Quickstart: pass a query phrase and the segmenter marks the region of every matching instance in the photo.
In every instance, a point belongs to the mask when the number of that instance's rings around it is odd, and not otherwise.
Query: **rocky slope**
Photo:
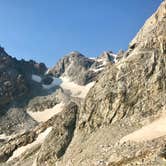
[[[52,69],[47,70],[46,66],[41,63],[39,64],[31,60],[31,61],[18,60],[8,55],[3,48],[1,48],[0,63],[0,72],[2,76],[0,79],[2,94],[0,100],[1,113],[0,118],[0,148],[1,146],[0,162],[6,162],[9,160],[13,160],[28,144],[35,144],[35,146],[34,150],[39,150],[39,146],[34,142],[40,142],[45,139],[39,136],[47,132],[47,127],[52,127],[58,123],[60,126],[62,120],[57,114],[66,109],[72,109],[73,101],[77,103],[76,107],[82,104],[87,93],[94,83],[94,81],[102,70],[104,70],[109,63],[115,63],[116,56],[111,52],[104,52],[100,57],[94,58],[88,58],[77,52],[73,52],[68,55],[58,62],[56,66]],[[63,140],[68,139],[68,135],[66,135]],[[56,119],[56,123],[54,124],[52,119]],[[64,115],[64,121],[69,119],[65,119],[66,115]],[[72,122],[76,124],[76,119]],[[40,127],[41,124],[46,127]],[[76,66],[79,70],[75,70]],[[37,129],[32,129],[37,126]],[[70,137],[69,142],[72,141]],[[31,151],[33,153],[33,147]],[[73,129],[74,132],[75,127]],[[53,139],[52,143],[54,143]],[[39,159],[40,163],[41,159]]]
[[[77,52],[73,52],[61,59],[55,67],[47,71],[46,76],[35,72],[32,79],[36,84],[47,90],[47,94],[33,97],[25,108],[33,112],[44,110],[49,107],[52,113],[58,104],[65,103],[63,108],[60,112],[55,114],[49,119],[41,123],[35,128],[13,137],[2,141],[0,157],[1,165],[46,166],[112,166],[131,165],[152,166],[165,165],[166,153],[166,146],[165,142],[166,138],[166,126],[165,122],[166,114],[166,45],[165,41],[166,9],[166,0],[164,0],[158,9],[147,21],[143,27],[129,45],[129,49],[125,52],[120,52],[118,57],[110,52],[105,52],[97,58],[88,58]],[[49,85],[55,80],[54,76],[58,77],[62,82],[58,84],[59,90],[53,90]],[[84,99],[80,94],[87,88],[88,93]],[[96,80],[94,86],[87,86],[92,80]],[[44,101],[49,104],[43,104]],[[78,70],[75,70],[76,66]]]
[[[40,89],[33,81],[31,78],[32,74],[37,74],[42,75],[47,69],[45,65],[41,63],[40,64],[33,61],[32,60],[28,62],[23,60],[18,61],[17,59],[13,58],[7,54],[3,48],[0,48],[0,110],[0,133],[4,133],[9,134],[14,132],[15,133],[19,130],[23,129],[27,129],[32,127],[37,124],[36,123],[28,114],[26,114],[24,107],[25,102],[29,99],[27,98],[36,94],[34,93],[37,92],[37,89]]]
[[[25,132],[19,135],[12,138],[7,142],[0,148],[1,151],[0,156],[1,161],[7,161],[8,159],[7,165],[31,165],[39,163],[41,163],[40,165],[54,164],[54,160],[56,160],[62,156],[64,154],[65,150],[68,146],[73,136],[74,131],[76,124],[76,119],[78,108],[74,103],[70,103],[70,104],[66,106],[62,112],[55,116],[51,118],[45,123],[41,124],[32,130],[30,131]],[[21,156],[18,156],[20,152]],[[58,143],[58,146],[55,145]]]
[[[157,18],[155,24],[153,23],[149,25],[149,20],[147,22],[131,44],[127,53],[127,57],[114,65],[110,65],[103,75],[91,89],[87,96],[83,106],[80,112],[78,126],[75,133],[75,136],[61,161],[57,161],[58,165],[116,165],[164,165],[164,161],[160,154],[164,145],[165,135],[166,133],[159,128],[158,129],[161,133],[150,137],[150,141],[146,136],[144,138],[142,133],[138,136],[141,138],[143,137],[143,141],[138,142],[129,139],[123,142],[125,136],[132,133],[134,131],[140,129],[144,126],[149,124],[161,116],[166,116],[165,112],[166,110],[166,64],[165,41],[155,41],[154,34],[159,35],[164,38],[165,36],[165,29],[166,19],[165,15],[166,1],[164,1],[154,15],[149,19],[151,20]]]
[[[46,70],[47,69],[45,65],[43,64],[37,64],[37,63],[33,61],[27,62],[23,60],[19,61],[14,58],[10,57],[4,50],[3,48],[0,48],[0,92],[0,104],[2,105],[10,102],[10,101],[22,96],[24,96],[30,88],[28,86],[28,81],[29,83],[31,79],[30,78],[33,72],[34,73],[39,74],[43,74]]]

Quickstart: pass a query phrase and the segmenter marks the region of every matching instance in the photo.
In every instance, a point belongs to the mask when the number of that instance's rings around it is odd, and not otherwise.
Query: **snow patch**
[[[70,91],[72,97],[74,97],[85,98],[87,94],[90,89],[94,84],[94,82],[92,82],[84,86],[80,85],[77,84],[72,81],[69,81],[71,80],[67,77],[61,77],[62,81],[62,84],[60,86],[65,90],[66,90]]]
[[[52,69],[47,69],[47,72],[46,70],[45,75],[49,74],[51,70]]]
[[[52,128],[53,127],[48,127],[50,128],[47,128],[44,132],[40,133],[35,141],[31,143],[26,145],[27,146],[23,146],[19,148],[14,151],[12,156],[8,159],[8,162],[12,160],[17,157],[18,157],[23,153],[27,151],[29,149],[36,145],[41,144],[42,144],[49,133],[51,132]]]
[[[117,54],[110,54],[114,59],[115,64],[117,61]]]
[[[54,86],[59,86],[62,82],[62,80],[58,78],[53,77],[53,80],[51,84],[49,85],[42,84],[42,86],[43,88],[48,90],[49,89],[56,87]]]
[[[89,59],[96,60],[96,57],[89,57]]]
[[[13,138],[17,136],[17,134],[8,135],[4,134],[0,134],[0,140],[11,140],[9,139]]]
[[[64,107],[64,103],[60,103],[56,105],[52,108],[48,109],[46,109],[43,111],[34,112],[28,111],[27,112],[33,119],[39,122],[45,122],[55,115],[56,114],[57,114],[62,111]]]
[[[98,72],[104,70],[104,67],[100,67],[102,68],[94,69],[90,69],[94,72]]]
[[[6,134],[0,134],[0,140],[5,140],[10,138],[10,136],[6,136]]]
[[[32,80],[36,82],[41,83],[42,79],[39,75],[32,74]]]
[[[162,117],[148,125],[145,126],[138,130],[137,130],[130,134],[124,137],[119,141],[122,143],[128,141],[132,141],[139,142],[143,141],[152,140],[166,135],[166,117]]]

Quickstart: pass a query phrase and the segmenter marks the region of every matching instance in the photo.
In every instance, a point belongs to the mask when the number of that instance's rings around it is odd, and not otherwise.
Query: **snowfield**
[[[87,94],[90,89],[94,84],[94,82],[92,82],[84,86],[80,85],[77,84],[71,81],[70,81],[68,77],[61,77],[62,82],[60,86],[65,90],[71,91],[70,92],[72,97],[74,97],[85,98]]]
[[[137,130],[130,134],[122,138],[120,142],[122,143],[128,141],[132,141],[139,142],[143,141],[152,140],[166,135],[166,117],[162,117],[147,125],[138,130]]]
[[[48,89],[52,88],[53,87],[58,85],[63,89],[69,91],[70,95],[73,97],[85,98],[90,89],[94,84],[94,82],[92,82],[84,86],[79,85],[69,80],[70,79],[66,77],[62,77],[60,78],[54,78],[54,80],[52,84],[48,85],[43,85],[43,88]],[[54,108],[47,109],[43,111],[34,112],[28,111],[27,112],[32,118],[38,122],[45,122],[55,115],[56,114],[62,111],[65,105],[63,102],[62,102],[52,107]]]
[[[0,140],[6,140],[10,138],[12,137],[10,136],[8,136],[4,134],[0,134]]]
[[[43,111],[33,112],[29,111],[27,112],[32,118],[38,122],[45,122],[55,115],[56,114],[57,114],[62,111],[64,107],[64,103],[60,103],[56,105],[52,108],[48,109],[47,109]]]
[[[53,127],[48,127],[50,128],[47,128],[44,132],[40,133],[35,141],[30,144],[28,144],[25,146],[23,146],[19,148],[14,151],[12,156],[9,158],[7,162],[11,161],[12,160],[17,157],[18,157],[23,153],[27,151],[29,149],[38,144],[42,144],[49,133],[51,132],[52,128]]]
[[[42,79],[39,75],[32,74],[32,80],[36,82],[41,83]]]

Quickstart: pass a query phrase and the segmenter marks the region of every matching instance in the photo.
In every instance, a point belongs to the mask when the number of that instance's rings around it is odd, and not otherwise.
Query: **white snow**
[[[9,161],[10,161],[19,156],[23,153],[27,151],[29,149],[36,145],[41,144],[42,144],[49,133],[51,132],[52,128],[53,127],[48,127],[50,128],[47,128],[44,132],[40,133],[35,141],[31,143],[26,145],[27,146],[23,146],[15,150],[13,154],[8,160]]]
[[[108,63],[106,59],[102,58],[97,58],[96,61],[100,63],[102,63],[102,64],[98,66],[98,68],[106,66]]]
[[[106,58],[101,57],[103,58],[98,58],[97,60],[98,62],[102,62],[103,60],[103,65],[106,65],[108,63]],[[117,59],[117,54],[111,53],[109,53],[109,56],[113,57],[114,62],[116,63],[117,61],[116,57]],[[107,52],[104,52],[104,54],[107,54]]]
[[[99,62],[103,62],[103,58],[96,58],[96,61]]]
[[[59,78],[53,77],[53,80],[51,84],[49,85],[42,84],[42,87],[45,89],[50,89],[56,86],[59,86],[62,82],[63,81]]]
[[[117,54],[111,54],[114,58],[114,61],[116,64],[117,60]]]
[[[110,56],[112,56],[114,59],[115,64],[117,61],[116,57],[117,59],[117,54],[115,54],[111,53]]]
[[[96,69],[91,69],[92,71],[97,72],[101,71],[105,68],[103,67]]]
[[[8,135],[4,134],[0,134],[0,139],[4,140],[8,140],[7,141],[11,139],[16,137],[17,136],[21,133],[25,131],[23,130],[21,130],[19,134],[14,134]]]
[[[71,81],[70,81],[68,77],[61,77],[62,81],[62,84],[60,86],[65,90],[69,90],[71,92],[71,96],[74,97],[76,97],[85,98],[87,94],[90,89],[94,84],[94,82],[92,82],[84,86],[80,85],[77,84]]]
[[[5,140],[10,138],[10,136],[6,136],[6,134],[0,134],[0,139],[1,139]]]
[[[60,103],[54,106],[55,107],[48,109],[43,110],[45,111],[32,112],[30,111],[26,112],[34,119],[39,122],[44,122],[48,120],[56,114],[62,111],[64,107],[64,103]]]
[[[89,59],[96,60],[96,57],[89,57]]]
[[[41,83],[42,79],[39,75],[32,74],[32,80],[36,82]]]
[[[150,124],[145,126],[138,130],[137,130],[130,134],[122,138],[120,142],[122,143],[130,140],[131,141],[139,142],[143,141],[152,140],[166,135],[166,117],[161,117]]]
[[[45,75],[48,74],[50,74],[48,73],[52,70],[51,69],[47,69],[47,72],[46,70]]]

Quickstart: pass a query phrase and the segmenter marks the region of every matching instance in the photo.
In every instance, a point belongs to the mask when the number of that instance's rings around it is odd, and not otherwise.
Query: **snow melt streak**
[[[30,144],[25,145],[27,146],[23,146],[15,150],[13,154],[8,160],[9,161],[10,161],[19,156],[23,153],[27,151],[29,149],[38,144],[42,144],[49,133],[51,132],[52,128],[53,127],[50,127],[45,130],[45,131],[38,135],[37,139],[32,143]]]

